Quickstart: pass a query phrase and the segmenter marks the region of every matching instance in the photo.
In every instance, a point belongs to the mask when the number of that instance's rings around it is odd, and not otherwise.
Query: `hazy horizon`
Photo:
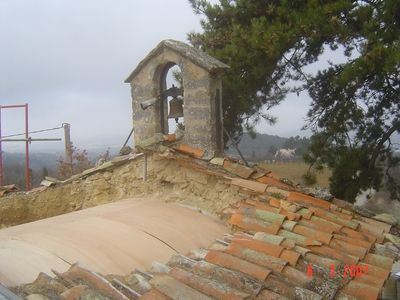
[[[159,0],[137,1],[121,0],[117,1],[99,0],[76,1],[72,0],[38,0],[34,1],[14,0],[1,0],[0,5],[0,34],[2,45],[0,56],[0,105],[19,104],[29,103],[29,131],[57,127],[64,123],[71,123],[71,138],[75,146],[82,149],[116,147],[123,144],[131,129],[132,121],[130,86],[123,81],[142,59],[163,39],[174,39],[186,42],[187,33],[194,31],[201,31],[200,17],[194,14],[189,3],[181,0],[168,0],[168,13],[163,8],[167,2]],[[298,135],[309,136],[311,131],[301,131],[311,101],[306,93],[301,93],[299,97],[292,94],[280,105],[268,111],[277,118],[277,123],[272,126],[263,121],[255,127],[258,132],[285,137]],[[24,132],[24,117],[22,109],[4,109],[2,113],[2,136]],[[63,142],[36,142],[31,144],[31,151],[43,151],[40,149],[63,149]],[[40,134],[32,134],[31,138],[63,138],[63,131],[59,130]],[[24,143],[3,143],[3,151],[24,151]],[[341,57],[328,51],[321,61]]]
[[[30,131],[56,127],[64,123],[71,123],[71,139],[78,148],[102,147],[106,148],[123,144],[131,128],[131,105],[130,86],[123,81],[145,55],[164,39],[174,39],[187,42],[186,34],[192,31],[201,31],[200,17],[194,14],[188,2],[180,0],[168,1],[168,14],[161,8],[166,5],[165,1],[154,0],[142,2],[97,0],[79,1],[61,0],[57,1],[47,0],[26,1],[22,0],[2,0],[0,4],[0,35],[2,42],[0,58],[0,105],[29,103],[29,121]],[[278,117],[278,122],[274,127],[264,123],[256,127],[259,132],[289,137],[298,134],[305,135],[300,131],[309,103],[298,99],[289,99],[279,108],[275,108],[270,112]],[[8,110],[2,110],[2,136],[24,132],[23,110]],[[59,147],[56,142],[37,142],[31,144],[31,150],[63,148],[62,142]],[[3,143],[4,151],[24,151],[24,143]],[[50,138],[64,137],[61,130],[39,134],[31,134],[33,138],[45,137]]]

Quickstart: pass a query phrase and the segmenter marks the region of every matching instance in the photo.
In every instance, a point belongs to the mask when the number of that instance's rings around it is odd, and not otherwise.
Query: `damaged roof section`
[[[248,198],[218,213],[231,225],[232,231],[223,235],[207,248],[196,249],[186,254],[174,254],[166,265],[157,262],[145,273],[137,270],[125,277],[95,275],[74,265],[65,275],[58,274],[54,280],[70,284],[62,291],[70,293],[78,291],[83,299],[92,292],[110,299],[366,299],[375,299],[390,295],[389,282],[393,283],[392,271],[400,253],[395,245],[400,241],[394,233],[393,225],[360,215],[352,210],[350,205],[337,199],[329,201],[307,194],[300,188],[259,167],[249,168],[234,160],[226,158],[215,158],[210,162],[193,158],[201,156],[201,149],[182,147],[173,148],[162,146],[154,146],[145,150],[165,159],[171,159],[183,166],[213,176],[222,177],[248,194]],[[103,282],[102,286],[83,277],[85,273]],[[29,286],[20,287],[20,292],[26,292]],[[72,277],[68,273],[77,273],[82,277]]]

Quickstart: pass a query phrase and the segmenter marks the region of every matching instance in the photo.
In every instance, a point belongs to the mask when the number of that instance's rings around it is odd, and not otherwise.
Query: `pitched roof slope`
[[[175,253],[166,265],[156,263],[149,272],[136,271],[132,273],[136,279],[132,281],[128,277],[120,278],[118,283],[111,277],[107,277],[108,281],[101,288],[97,282],[99,274],[86,275],[88,271],[74,265],[66,274],[58,274],[55,280],[67,282],[71,285],[62,292],[72,292],[79,288],[78,284],[82,284],[87,292],[93,290],[111,299],[288,299],[377,299],[380,295],[383,287],[391,272],[394,260],[398,258],[398,252],[388,251],[383,244],[384,240],[391,237],[391,225],[358,214],[351,210],[351,206],[336,199],[329,201],[306,194],[285,180],[281,180],[275,175],[257,167],[249,168],[234,160],[214,159],[210,163],[183,155],[182,149],[178,152],[164,147],[163,153],[156,153],[164,158],[173,160],[182,165],[213,176],[222,177],[239,187],[239,191],[248,194],[248,198],[220,212],[221,217],[226,217],[233,230],[220,237],[208,249],[196,249],[185,255]],[[112,287],[125,296],[118,295],[113,291],[103,290]],[[194,151],[189,151],[188,155],[193,156]]]
[[[161,41],[143,60],[142,60],[126,79],[124,83],[130,83],[133,79],[144,67],[151,59],[160,54],[166,49],[169,49],[177,53],[210,72],[216,71],[229,68],[229,66],[225,64],[213,57],[200,50],[185,43],[170,39]]]

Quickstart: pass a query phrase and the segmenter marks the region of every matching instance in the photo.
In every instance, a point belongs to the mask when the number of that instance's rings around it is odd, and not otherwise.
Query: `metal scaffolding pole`
[[[30,169],[29,144],[33,141],[61,141],[61,139],[49,139],[43,138],[37,139],[33,139],[29,137],[29,128],[28,123],[29,119],[28,110],[28,104],[14,105],[0,105],[0,187],[3,186],[4,182],[3,158],[2,145],[3,142],[25,142],[25,175],[26,189],[28,192],[31,188]],[[1,113],[2,109],[9,109],[11,108],[24,108],[25,126],[25,130],[24,134],[25,138],[15,139],[3,138],[1,129]],[[19,134],[12,136],[17,136],[21,134]]]
[[[29,148],[29,143],[28,138],[29,140],[28,116],[28,105],[26,102],[25,107],[25,139],[26,137],[25,147],[26,157],[25,155],[26,161],[25,165],[26,165],[25,171],[26,183],[26,189],[28,192],[31,188],[30,171],[30,167]]]
[[[3,186],[3,160],[2,143],[2,139],[1,122],[1,104],[0,106],[0,187]]]

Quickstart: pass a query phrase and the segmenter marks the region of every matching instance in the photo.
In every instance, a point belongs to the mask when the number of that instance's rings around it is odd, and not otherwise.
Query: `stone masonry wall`
[[[225,180],[214,176],[201,173],[188,167],[181,166],[174,161],[154,155],[148,157],[148,178],[146,182],[143,181],[143,156],[111,170],[106,170],[68,184],[54,186],[41,191],[25,193],[16,193],[0,198],[0,227],[11,226],[54,216],[127,198],[136,197],[158,197],[161,201],[182,203],[193,206],[213,214],[230,204],[249,196],[239,193],[239,188],[228,184]]]

